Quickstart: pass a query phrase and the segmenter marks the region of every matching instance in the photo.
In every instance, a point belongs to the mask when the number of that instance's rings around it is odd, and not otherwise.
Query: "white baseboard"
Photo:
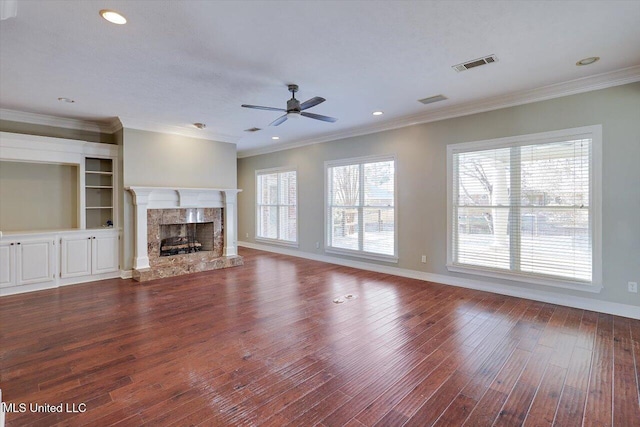
[[[470,279],[450,276],[364,262],[338,258],[330,256],[303,252],[298,250],[240,241],[238,246],[302,258],[376,272],[415,279],[505,295],[560,305],[636,319],[640,319],[640,307],[631,305],[575,296],[564,295],[546,291],[541,291],[519,288],[489,281],[485,279]]]
[[[132,277],[132,270],[120,270],[120,278],[123,279],[131,279]]]
[[[120,277],[120,270],[112,272],[85,276],[66,278],[61,278],[58,283],[59,287],[93,282],[103,280],[118,278]]]
[[[33,292],[43,290],[57,288],[58,286],[57,281],[50,281],[50,282],[25,285],[20,285],[8,287],[0,288],[0,296],[7,296],[12,295],[29,292]]]
[[[26,285],[22,285],[0,288],[0,297],[44,290],[79,284],[92,282],[109,279],[120,278],[122,273],[118,270],[113,272],[91,275],[61,278],[57,277],[53,280],[49,282]]]

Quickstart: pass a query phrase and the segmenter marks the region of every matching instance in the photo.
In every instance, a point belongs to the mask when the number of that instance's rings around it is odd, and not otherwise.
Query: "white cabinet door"
[[[55,255],[54,239],[47,239],[45,240],[22,240],[15,245],[17,254],[17,267],[18,272],[17,279],[17,285],[23,285],[55,281],[54,261]]]
[[[16,283],[15,252],[15,243],[10,243],[0,243],[0,287],[5,287],[14,286]]]
[[[62,237],[61,242],[61,277],[64,278],[91,275],[91,255],[92,241],[91,236],[81,235],[79,236]]]
[[[118,235],[98,235],[92,238],[92,274],[99,274],[111,272],[118,270],[119,266],[119,254]]]

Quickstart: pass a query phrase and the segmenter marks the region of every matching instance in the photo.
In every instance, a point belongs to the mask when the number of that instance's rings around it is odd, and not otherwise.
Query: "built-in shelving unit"
[[[40,136],[0,132],[0,161],[7,162],[40,163],[72,166],[77,174],[77,207],[75,211],[70,208],[71,215],[77,216],[77,226],[73,229],[42,229],[36,222],[31,228],[0,233],[0,296],[33,291],[84,282],[120,277],[120,247],[118,214],[120,181],[118,169],[118,147],[114,145]],[[24,194],[24,199],[35,205],[35,209],[47,209],[46,203],[37,203],[30,194]],[[24,202],[19,194],[14,202]],[[114,225],[108,226],[109,221]]]
[[[108,227],[109,222],[113,223],[114,214],[113,210],[114,190],[113,186],[114,182],[113,175],[113,160],[108,158],[103,158],[85,157],[85,196],[86,228],[92,229]]]

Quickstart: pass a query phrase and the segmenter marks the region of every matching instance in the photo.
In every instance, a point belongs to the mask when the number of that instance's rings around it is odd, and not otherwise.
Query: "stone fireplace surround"
[[[138,281],[144,281],[215,269],[237,266],[243,264],[242,257],[237,256],[236,209],[238,189],[188,188],[176,188],[131,186],[126,188],[132,193],[135,210],[135,249],[133,267],[133,278]],[[159,232],[160,224],[189,223],[188,217],[193,216],[195,211],[204,218],[200,220],[214,223],[214,242],[217,240],[213,251],[208,251],[159,257],[160,236]]]

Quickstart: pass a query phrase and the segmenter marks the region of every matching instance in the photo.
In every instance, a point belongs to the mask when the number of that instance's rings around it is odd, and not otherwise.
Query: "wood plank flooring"
[[[6,403],[86,404],[86,412],[8,412],[7,426],[140,426],[237,426],[463,426],[640,426],[640,321],[454,287],[374,273],[241,248],[245,266],[138,284],[129,280],[110,280],[27,294],[0,298],[0,386]],[[352,293],[355,298],[336,305],[331,300]]]

